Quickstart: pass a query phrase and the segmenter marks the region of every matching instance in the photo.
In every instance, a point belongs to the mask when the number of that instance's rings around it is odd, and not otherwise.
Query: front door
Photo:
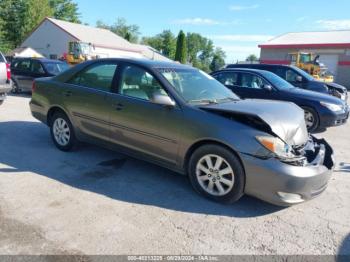
[[[68,108],[75,124],[78,128],[79,134],[88,140],[91,139],[97,139],[106,142],[110,142],[109,112],[110,108],[107,102],[108,95],[111,91],[115,73],[117,69],[117,64],[114,62],[98,62],[100,63],[95,63],[76,75],[68,81],[68,85],[62,89],[61,93],[64,106]]]
[[[179,134],[182,124],[182,111],[179,106],[169,107],[152,103],[152,97],[155,93],[167,95],[167,92],[152,74],[143,68],[132,65],[126,65],[120,77],[119,89],[118,93],[109,96],[109,104],[111,112],[110,116],[111,128],[111,139],[113,143],[124,146],[128,148],[150,156],[159,160],[167,162],[171,164],[175,164],[177,160],[177,155],[179,147]]]

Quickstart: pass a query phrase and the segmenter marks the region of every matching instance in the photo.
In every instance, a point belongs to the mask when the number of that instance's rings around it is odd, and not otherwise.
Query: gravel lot
[[[106,150],[83,144],[77,152],[65,153],[58,151],[50,140],[48,128],[34,119],[30,114],[28,97],[14,97],[10,96],[0,108],[0,254],[164,254],[285,254],[350,254],[350,124],[330,130],[317,136],[326,138],[335,149],[337,159],[339,164],[326,192],[315,200],[290,208],[279,208],[249,197],[245,197],[235,205],[226,206],[210,202],[194,193],[186,177],[179,176],[165,169]]]

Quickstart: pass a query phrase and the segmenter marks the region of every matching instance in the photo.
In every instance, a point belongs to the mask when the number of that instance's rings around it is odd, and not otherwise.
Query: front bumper
[[[276,205],[285,206],[301,203],[314,198],[321,194],[327,188],[328,182],[330,178],[335,164],[333,158],[333,150],[325,140],[318,140],[314,138],[314,142],[320,144],[324,150],[320,150],[310,161],[304,165],[296,165],[285,163],[276,158],[266,159],[262,159],[248,155],[242,155],[242,158],[246,173],[246,178],[245,193],[265,201]]]
[[[325,127],[323,128],[338,126],[345,124],[348,120],[349,116],[349,106],[346,105],[346,106],[342,112],[336,112],[326,111],[320,114],[320,127]]]

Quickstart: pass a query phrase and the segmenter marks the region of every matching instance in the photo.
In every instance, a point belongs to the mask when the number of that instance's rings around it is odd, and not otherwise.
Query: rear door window
[[[245,88],[259,89],[263,89],[265,87],[263,86],[269,84],[262,78],[256,75],[247,73],[242,73],[241,80],[241,86]]]
[[[98,90],[110,92],[112,87],[112,84],[117,67],[117,64],[113,63],[104,63],[100,64],[94,65],[83,71],[74,76],[68,83],[81,86],[86,87],[92,88]]]
[[[16,68],[21,71],[26,72],[30,72],[31,65],[31,61],[29,60],[21,60],[18,64]]]
[[[239,79],[239,74],[236,72],[223,72],[215,75],[215,78],[224,85],[227,86],[236,86],[240,83],[238,83]]]

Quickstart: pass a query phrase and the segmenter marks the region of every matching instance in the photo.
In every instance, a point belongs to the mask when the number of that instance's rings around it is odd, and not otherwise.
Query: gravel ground
[[[246,196],[235,205],[226,206],[210,202],[194,193],[187,178],[145,162],[129,158],[114,152],[83,144],[77,152],[65,153],[58,151],[50,140],[48,128],[34,119],[31,115],[28,104],[30,98],[23,96],[10,96],[0,108],[0,254],[75,254],[79,255],[116,254],[214,254],[241,254],[280,254],[284,255],[297,254],[309,255],[314,254],[350,254],[350,124],[330,129],[326,132],[318,135],[327,139],[334,148],[338,164],[327,191],[315,200],[289,208],[276,207]]]

